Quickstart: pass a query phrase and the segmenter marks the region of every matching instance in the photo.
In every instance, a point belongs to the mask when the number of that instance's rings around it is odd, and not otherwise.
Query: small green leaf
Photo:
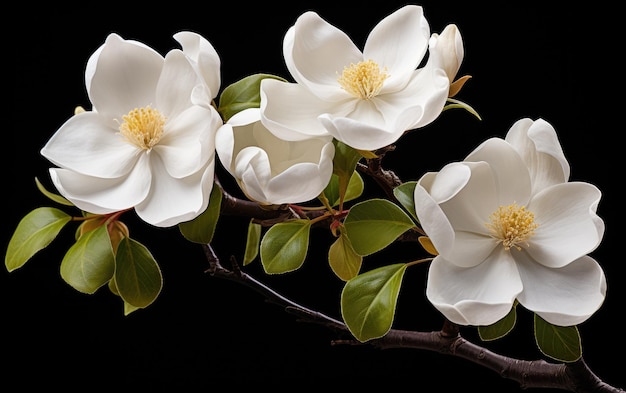
[[[206,244],[210,243],[213,237],[220,213],[222,197],[221,189],[216,185],[214,184],[210,197],[208,206],[206,210],[193,220],[185,222],[179,224],[179,229],[184,237],[189,241],[201,244]]]
[[[344,202],[358,198],[363,193],[364,187],[364,183],[362,178],[358,172],[354,171],[350,179],[345,192]],[[333,174],[329,183],[325,189],[324,194],[332,207],[338,206],[340,202],[340,194],[339,177],[335,174]]]
[[[479,120],[482,120],[481,117],[476,110],[466,103],[463,102],[459,100],[455,99],[448,97],[447,101],[452,103],[450,104],[446,104],[442,110],[443,111],[450,109],[457,108],[464,109],[473,115]]]
[[[513,306],[510,311],[505,317],[493,324],[488,326],[479,326],[478,329],[479,337],[484,341],[492,341],[498,339],[507,335],[514,328],[516,321],[517,316],[516,312],[516,308],[517,307]]]
[[[258,108],[260,105],[260,84],[263,79],[270,78],[285,81],[285,79],[274,75],[261,73],[248,76],[226,87],[220,95],[218,111],[226,123],[233,115],[245,109],[252,108]]]
[[[372,199],[355,204],[350,210],[344,221],[347,234],[356,253],[363,256],[369,255],[386,247],[394,241],[403,233],[409,229],[415,227],[415,225],[411,218],[399,207],[390,201],[382,199]]]
[[[309,236],[311,225],[309,220],[293,220],[274,224],[265,234],[261,242],[260,251],[261,263],[266,273],[271,274],[275,274],[284,273],[296,270],[301,267],[304,262],[308,250]]]
[[[65,198],[60,195],[51,192],[47,190],[39,180],[38,178],[35,178],[36,185],[40,192],[53,201],[60,204],[68,206],[74,206],[74,204]]]
[[[406,182],[395,188],[394,187],[393,193],[396,198],[409,213],[413,217],[416,222],[419,222],[416,213],[414,199],[414,191],[417,184],[415,180],[410,182]]]
[[[406,264],[401,263],[381,267],[359,275],[348,281],[344,287],[341,296],[341,311],[343,319],[350,331],[357,340],[364,342],[384,336],[391,328],[393,321],[402,280],[406,269]]]
[[[90,231],[84,233],[68,251],[62,260],[60,270],[62,278],[70,285],[77,290],[84,293],[92,294],[99,288],[108,282],[113,276],[115,268],[115,258],[106,225],[102,225]]]
[[[261,235],[261,225],[250,221],[248,226],[247,239],[244,256],[243,265],[245,266],[252,262],[258,255]]]
[[[581,340],[577,326],[570,326],[564,327],[551,324],[535,314],[534,319],[534,330],[536,343],[543,354],[558,361],[569,362],[576,362],[582,355],[582,351]]]
[[[343,231],[341,231],[340,235],[330,247],[329,250],[329,264],[334,273],[343,281],[347,281],[355,277],[359,273],[362,263],[363,257],[357,254],[352,247],[349,239]]]
[[[162,288],[162,277],[160,269],[157,263],[147,248],[140,243],[132,239],[125,237],[119,244],[116,256],[115,269],[115,282],[118,292],[122,299],[132,307],[125,306],[125,314],[134,311],[133,307],[144,308],[151,304],[158,296]]]
[[[42,207],[34,210],[22,218],[11,238],[8,245],[5,257],[5,266],[9,272],[21,267],[34,255],[39,251],[49,245],[57,236],[65,225],[71,220],[71,216],[56,208]]]

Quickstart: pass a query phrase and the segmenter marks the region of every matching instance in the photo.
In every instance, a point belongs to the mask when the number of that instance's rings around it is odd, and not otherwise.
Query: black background
[[[123,386],[204,391],[219,384],[217,380],[254,385],[266,382],[297,388],[329,378],[351,384],[394,387],[407,380],[415,390],[431,385],[441,389],[520,391],[518,384],[465,360],[418,350],[379,350],[364,346],[330,346],[334,333],[321,326],[301,322],[246,287],[207,276],[201,248],[182,239],[177,229],[151,228],[128,215],[131,236],[149,247],[162,268],[165,287],[154,305],[123,317],[122,302],[105,288],[92,295],[80,294],[60,279],[59,264],[72,239],[72,229],[65,229],[59,238],[20,269],[10,273],[0,268],[2,385],[73,387],[83,390]],[[626,291],[619,281],[625,272],[620,239],[624,235],[617,189],[623,164],[617,162],[617,137],[623,132],[620,103],[612,101],[622,75],[617,56],[623,46],[609,29],[617,10],[604,1],[563,8],[521,2],[493,2],[489,3],[422,1],[432,32],[439,32],[449,23],[457,23],[465,42],[465,57],[460,73],[473,76],[457,98],[470,104],[484,117],[481,122],[462,110],[448,111],[432,124],[405,137],[384,162],[404,180],[416,180],[426,171],[440,169],[446,162],[460,160],[488,136],[503,136],[519,117],[543,118],[555,126],[571,168],[571,179],[592,182],[604,192],[598,211],[607,226],[604,241],[593,254],[605,270],[608,282],[607,300],[597,313],[580,326],[584,358],[597,375],[612,385],[624,388],[623,360],[626,346],[620,323]],[[34,188],[35,176],[51,188],[47,171],[49,164],[38,151],[78,105],[90,107],[83,83],[85,62],[111,31],[148,44],[163,54],[178,45],[171,36],[180,30],[198,31],[214,45],[222,60],[222,87],[252,73],[265,72],[290,78],[282,60],[282,35],[301,13],[310,9],[349,34],[360,48],[373,25],[405,3],[386,1],[368,5],[363,2],[335,2],[330,5],[304,1],[285,5],[281,2],[243,4],[232,2],[201,6],[180,1],[166,6],[146,3],[101,7],[48,7],[14,12],[3,59],[8,72],[10,124],[3,131],[4,208],[1,242],[4,250],[19,219],[36,207],[53,205]],[[299,271],[279,276],[265,276],[258,260],[245,270],[291,299],[338,319],[341,282],[334,277],[325,259],[329,235],[315,229],[308,260]],[[426,265],[407,270],[393,327],[426,331],[440,328],[443,319],[424,299]],[[517,328],[506,338],[484,345],[492,351],[529,360],[542,358],[533,341],[531,316],[521,308]],[[246,219],[223,220],[219,222],[214,247],[225,265],[231,255],[242,259]],[[408,261],[418,257],[414,245],[401,245],[364,259],[364,271],[383,263]],[[462,334],[477,343],[475,328],[462,328]],[[367,193],[376,194],[375,184],[367,182]]]

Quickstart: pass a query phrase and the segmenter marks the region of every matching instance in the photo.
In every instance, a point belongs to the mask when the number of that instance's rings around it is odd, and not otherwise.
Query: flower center
[[[349,93],[358,98],[367,100],[377,95],[381,89],[385,80],[389,76],[386,72],[386,69],[381,70],[377,63],[370,59],[370,60],[360,62],[356,64],[352,64],[348,67],[345,67],[341,75],[338,79],[340,86]]]
[[[528,245],[527,240],[532,236],[539,225],[535,221],[533,213],[526,210],[525,206],[520,206],[515,203],[507,206],[500,206],[495,212],[490,215],[490,223],[485,224],[491,235],[495,239],[504,246],[505,250],[510,250],[512,246],[521,251],[520,243]]]
[[[122,117],[123,121],[119,128],[121,134],[131,143],[142,149],[149,150],[157,144],[161,138],[166,120],[165,116],[157,110],[149,106],[141,108],[136,108],[132,110],[127,114]]]

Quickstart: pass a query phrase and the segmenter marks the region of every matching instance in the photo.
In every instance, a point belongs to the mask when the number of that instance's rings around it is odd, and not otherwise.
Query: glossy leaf
[[[399,293],[402,281],[407,265],[402,263],[381,267],[359,275],[348,281],[344,287],[341,296],[341,311],[343,319],[350,331],[358,341],[363,342],[384,336],[391,328],[395,313]]]
[[[60,270],[62,278],[70,285],[77,290],[84,293],[91,294],[110,280],[113,276],[115,268],[115,259],[106,225],[101,225],[95,229],[83,234],[68,251],[62,260]]]
[[[333,160],[333,173],[337,178],[337,193],[338,197],[328,198],[333,205],[338,205],[349,199],[347,195],[358,161],[363,157],[360,152],[342,142],[335,139],[334,141],[335,147],[335,154]]]
[[[359,272],[361,268],[363,257],[357,254],[352,247],[349,239],[342,230],[334,243],[330,246],[328,255],[329,259],[329,264],[334,273],[343,281],[347,281],[355,277]]]
[[[553,325],[543,319],[535,314],[534,319],[534,331],[536,343],[543,354],[558,361],[567,362],[573,362],[578,360],[582,355],[582,347],[579,332],[576,326],[568,326],[566,327]]]
[[[397,187],[393,189],[393,193],[395,197],[398,201],[410,214],[416,222],[420,222],[417,217],[414,200],[414,190],[418,182],[412,181],[410,182],[406,182]]]
[[[34,255],[39,251],[49,245],[57,236],[63,227],[71,220],[71,216],[56,208],[42,207],[34,210],[24,216],[17,226],[15,231],[9,241],[5,257],[5,266],[9,272],[21,267]]]
[[[65,198],[60,195],[51,192],[47,190],[39,180],[38,178],[35,178],[36,185],[40,192],[53,201],[60,204],[68,206],[74,206],[74,204]]]
[[[226,87],[220,95],[219,102],[218,111],[226,123],[233,115],[245,109],[252,108],[258,108],[260,105],[260,84],[263,79],[270,78],[285,81],[285,79],[274,75],[261,73],[248,76]]]
[[[308,250],[309,236],[311,226],[309,220],[294,220],[275,224],[265,233],[261,242],[260,251],[261,262],[266,273],[271,274],[277,274],[284,273],[296,270],[303,264]]]
[[[484,341],[490,341],[498,339],[503,337],[507,335],[514,328],[516,321],[517,316],[516,312],[516,308],[517,307],[513,306],[510,311],[505,317],[493,324],[488,326],[479,326],[478,329],[479,337]]]
[[[247,238],[244,256],[243,265],[245,266],[252,262],[258,255],[261,235],[261,225],[250,221],[249,226],[248,224]]]
[[[347,231],[347,234],[356,253],[360,255],[365,256],[376,252],[386,247],[394,241],[403,233],[409,229],[415,227],[415,225],[411,218],[399,207],[388,200],[380,199],[372,199],[355,204],[350,210],[344,221],[344,225]]]
[[[353,200],[361,196],[364,190],[364,183],[362,178],[358,172],[354,171],[349,181],[345,192],[344,201]],[[340,192],[339,177],[335,174],[333,174],[329,183],[324,190],[324,194],[329,202],[331,207],[335,207],[339,205],[340,201]]]
[[[162,288],[162,277],[160,269],[156,261],[146,247],[140,243],[130,238],[126,237],[120,242],[116,256],[115,269],[115,283],[119,294],[123,300],[131,306],[140,308],[144,308],[151,304],[158,296]],[[125,312],[134,311],[132,308],[125,307]]]
[[[210,243],[214,235],[215,230],[219,217],[221,209],[222,193],[220,188],[216,185],[214,185],[210,195],[209,204],[206,210],[193,220],[185,222],[179,224],[179,229],[184,237],[188,240],[195,243],[204,244]]]

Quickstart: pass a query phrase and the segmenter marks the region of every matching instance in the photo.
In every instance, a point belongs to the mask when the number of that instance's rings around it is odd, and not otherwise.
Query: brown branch
[[[390,145],[378,150],[375,158],[366,158],[366,164],[361,163],[357,163],[357,169],[362,172],[373,178],[385,193],[390,200],[395,200],[395,196],[393,194],[393,189],[403,183],[393,171],[383,169],[382,164],[382,160],[387,152],[395,150],[395,145]]]
[[[379,349],[404,348],[427,350],[465,359],[492,370],[502,377],[518,382],[521,388],[555,388],[578,393],[624,393],[623,389],[614,387],[604,382],[593,373],[582,358],[572,363],[549,363],[543,360],[528,361],[500,355],[467,340],[460,335],[458,326],[446,320],[440,331],[423,332],[392,329],[383,337],[362,343],[355,340],[344,323],[319,312],[306,308],[283,296],[247,274],[241,271],[234,260],[235,267],[231,270],[223,267],[210,245],[203,245],[209,266],[206,272],[215,277],[229,280],[248,287],[265,297],[270,302],[285,308],[286,311],[299,316],[301,321],[323,325],[351,338],[334,340],[330,345],[369,345]]]

